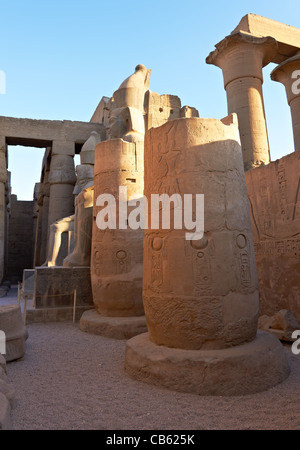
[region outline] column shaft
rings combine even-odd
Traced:
[[[266,123],[262,90],[262,81],[257,78],[248,77],[235,80],[229,83],[226,88],[228,107],[228,114],[236,112],[239,120],[239,127],[245,170],[249,168],[270,162],[270,157],[269,146]]]
[[[53,223],[58,220],[71,215],[74,213],[74,202],[73,191],[76,180],[75,170],[73,157],[75,152],[75,147],[74,142],[58,142],[54,141],[53,144],[49,176],[50,190],[48,224],[48,228]]]

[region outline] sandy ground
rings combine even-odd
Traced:
[[[188,430],[281,429],[285,430],[300,429],[300,355],[293,355],[289,345],[285,346],[291,366],[291,374],[287,380],[273,388],[262,393],[240,397],[206,397],[169,391],[138,382],[127,377],[124,372],[124,360],[125,342],[87,334],[79,330],[78,323],[66,323],[27,324],[29,337],[26,343],[26,354],[23,360],[7,363],[8,376],[16,391],[17,406],[12,413],[12,422],[14,430]]]

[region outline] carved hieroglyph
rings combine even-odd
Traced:
[[[291,311],[299,322],[300,320],[300,152],[297,151],[271,163],[267,166],[253,169],[246,173],[246,178],[250,207],[256,259],[259,283],[261,314],[273,315],[283,308]]]
[[[235,115],[221,121],[210,119],[177,119],[148,132],[145,144],[145,194],[148,199],[153,193],[184,194],[204,194],[204,209],[205,233],[201,240],[185,240],[185,230],[155,230],[150,227],[145,232],[143,297],[150,338],[153,342],[171,347],[191,349],[228,347],[252,340],[256,334],[258,307],[258,290],[246,186],[242,167],[238,131],[236,123],[226,124],[226,120],[234,120]]]
[[[275,385],[285,379],[289,373],[288,363],[282,346],[276,337],[267,333],[257,332],[258,305],[258,287],[248,201],[236,115],[231,115],[221,121],[213,119],[185,118],[174,120],[147,132],[145,142],[145,194],[147,198],[153,193],[182,194],[204,194],[204,234],[200,240],[185,240],[185,230],[174,226],[168,230],[161,227],[145,229],[143,275],[143,299],[149,333],[139,334],[126,342],[125,371],[132,378],[171,389],[203,395],[241,395],[255,393]]]
[[[143,236],[143,230],[117,229],[110,229],[100,230],[96,223],[96,217],[101,208],[96,205],[98,196],[102,194],[112,194],[116,200],[117,208],[119,200],[119,186],[127,187],[127,198],[133,196],[140,197],[143,193],[143,175],[144,171],[143,162],[143,142],[132,143],[126,142],[121,139],[114,139],[98,143],[95,149],[95,170],[94,189],[95,201],[92,239],[91,274],[93,297],[96,310],[103,316],[136,316],[143,315],[142,290]]]

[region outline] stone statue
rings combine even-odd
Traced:
[[[47,258],[45,262],[42,266],[52,267],[57,265],[57,260],[62,243],[62,233],[68,233],[68,251],[72,250],[74,243],[73,239],[74,227],[74,215],[72,215],[61,219],[53,223],[50,227],[49,232],[48,249],[48,253]]]
[[[63,264],[64,267],[69,267],[90,266],[90,259],[93,209],[94,191],[93,185],[94,183],[94,150],[96,145],[101,140],[100,135],[96,132],[92,132],[90,136],[83,146],[80,155],[80,160],[81,164],[76,167],[77,177],[77,182],[73,192],[76,196],[75,201],[74,231],[74,250],[64,259]]]
[[[65,266],[90,265],[88,264],[83,264],[81,260],[77,257],[76,262],[72,260],[71,256],[74,249],[78,254],[78,248],[88,248],[90,244],[82,244],[81,239],[85,240],[88,235],[85,228],[81,233],[77,221],[81,222],[83,216],[90,215],[84,208],[91,208],[93,201],[93,190],[80,196],[80,193],[94,184],[94,148],[96,143],[100,141],[100,135],[96,132],[92,132],[90,136],[83,146],[80,155],[80,165],[76,166],[77,180],[73,193],[75,196],[75,214],[61,219],[53,223],[50,227],[50,231],[48,245],[48,254],[47,259],[43,266],[53,267],[57,265],[57,260],[62,243],[62,233],[68,232],[68,249],[66,253],[69,257],[67,261],[62,263]],[[83,261],[87,261],[87,255],[83,255]],[[81,197],[77,200],[77,196]],[[93,221],[91,216],[90,221]],[[83,222],[85,223],[86,217]]]

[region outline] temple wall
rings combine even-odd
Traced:
[[[272,315],[283,309],[289,309],[300,322],[300,152],[298,151],[283,157],[267,165],[252,169],[245,173],[248,192],[258,276],[260,296],[260,314]]]
[[[34,242],[33,235],[34,220],[33,215],[34,201],[18,201],[16,195],[11,195],[11,213],[9,222],[8,241],[8,246],[7,265],[5,274],[5,278],[13,283],[15,283],[22,280],[23,270],[24,269],[32,268],[33,262]]]

